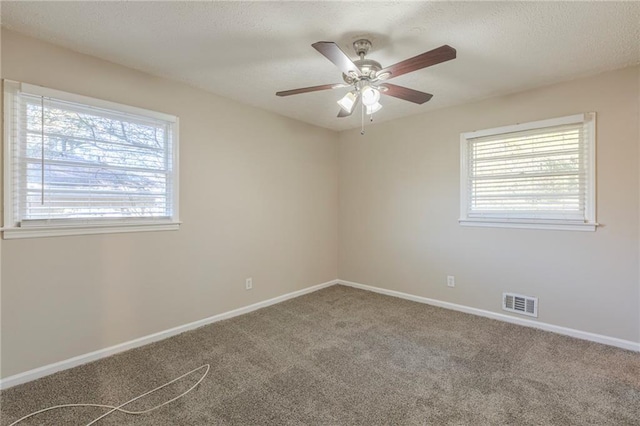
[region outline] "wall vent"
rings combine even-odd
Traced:
[[[503,310],[533,317],[538,317],[538,299],[535,297],[525,296],[512,293],[503,293],[503,304],[502,308]]]

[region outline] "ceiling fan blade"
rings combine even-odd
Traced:
[[[326,42],[322,41],[311,44],[313,47],[338,67],[344,74],[349,75],[350,73],[354,73],[358,76],[362,75],[359,69],[352,61],[339,47],[335,42]]]
[[[276,95],[279,96],[287,96],[304,93],[331,89],[343,87],[346,87],[347,85],[340,83],[335,84],[329,84],[309,87],[290,90],[277,92]]]
[[[418,104],[422,104],[430,100],[434,95],[427,93],[408,88],[387,83],[386,83],[379,86],[388,89],[380,91],[382,94],[394,97]]]
[[[376,74],[380,75],[387,73],[391,74],[386,79],[394,78],[407,73],[411,72],[456,58],[456,50],[448,45],[444,45],[432,50],[395,64],[383,69]]]
[[[355,110],[358,106],[360,102],[360,96],[358,96],[350,112],[345,111],[343,108],[340,108],[340,110],[337,116],[339,118],[344,118],[352,115]]]

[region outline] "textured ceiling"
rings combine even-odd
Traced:
[[[10,29],[153,74],[185,82],[216,94],[310,123],[336,130],[359,127],[360,115],[338,120],[336,102],[348,89],[338,89],[280,98],[273,95],[276,91],[316,85],[341,82],[341,74],[335,66],[310,46],[317,41],[336,41],[348,55],[354,55],[351,42],[364,36],[372,40],[373,48],[368,57],[386,66],[445,44],[457,48],[457,59],[398,77],[392,83],[435,94],[431,101],[421,106],[388,97],[383,97],[384,108],[374,116],[376,120],[383,121],[492,96],[521,90],[640,63],[640,2],[365,2],[16,2],[2,1],[2,25]]]

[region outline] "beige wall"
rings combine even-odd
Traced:
[[[217,97],[187,86],[148,75],[13,33],[2,31],[2,78],[18,80],[178,115],[180,120],[181,231],[0,241],[1,263],[2,378],[339,277],[352,281],[499,312],[501,291],[509,290],[540,297],[540,321],[640,342],[640,234],[639,69],[630,68],[540,89],[374,125],[363,138],[356,129],[338,134]],[[459,133],[467,131],[585,112],[598,112],[598,219],[604,226],[594,233],[461,227],[457,224],[459,199]],[[446,288],[445,275],[456,275],[456,288]],[[254,291],[244,291],[244,278],[254,277]]]
[[[364,137],[356,130],[340,133],[339,278],[347,280],[497,312],[501,312],[501,292],[510,291],[539,297],[539,321],[638,342],[640,337],[639,250],[639,71],[637,67],[607,73],[597,76],[410,117],[372,126]],[[464,132],[579,113],[597,111],[597,219],[603,226],[595,232],[533,230],[462,227],[457,223],[459,212],[459,134]],[[456,276],[456,288],[446,287],[446,275]]]
[[[151,76],[12,33],[2,31],[2,77],[174,114],[180,117],[180,213],[183,224],[178,231],[63,237],[2,241],[2,377],[55,362],[337,278],[337,146],[335,133],[217,97],[187,86]],[[252,276],[255,289],[244,291],[244,279]]]

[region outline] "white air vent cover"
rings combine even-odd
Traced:
[[[535,297],[525,296],[512,293],[503,293],[503,310],[525,315],[536,317],[538,316],[538,299]]]

